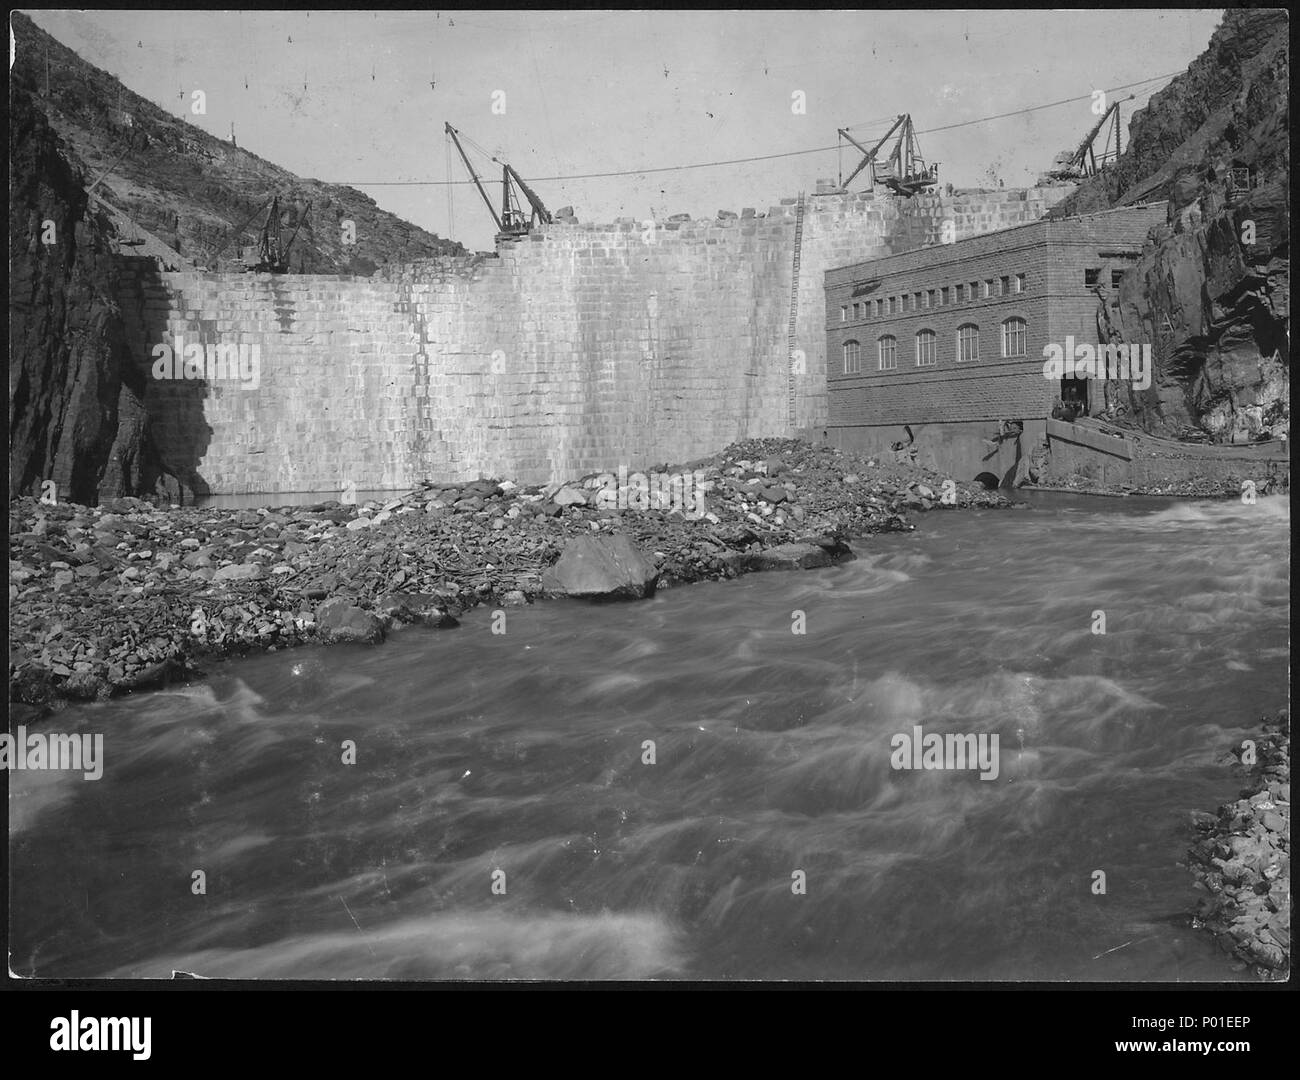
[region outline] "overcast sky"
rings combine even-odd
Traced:
[[[1181,71],[1205,48],[1222,10],[777,12],[139,12],[31,11],[37,24],[138,93],[224,139],[234,123],[238,144],[304,177],[354,184],[391,212],[474,249],[490,249],[494,225],[471,187],[448,186],[376,186],[375,181],[446,181],[449,165],[443,124],[446,120],[521,172],[552,211],[571,204],[584,222],[759,208],[838,175],[835,150],[737,165],[579,180],[548,177],[657,168],[836,146],[838,127],[852,126],[859,139],[882,135],[895,113],[911,112],[926,159],[941,161],[941,179],[959,186],[1032,184],[1059,151],[1076,146],[1095,120],[1087,100],[927,135],[926,130],[1084,95]],[[1124,90],[1123,120],[1166,80]],[[205,91],[207,115],[190,116],[188,91]],[[475,165],[496,183],[490,194],[499,200],[499,167],[479,158]],[[861,156],[850,149],[842,157],[846,174]],[[457,158],[450,162],[452,180],[466,179]],[[796,90],[803,93],[807,111],[794,112]]]

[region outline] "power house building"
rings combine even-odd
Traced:
[[[994,438],[1001,431],[1022,430],[1021,447],[1039,445],[1055,405],[1087,413],[1093,405],[1088,380],[1050,379],[1044,375],[1044,351],[1049,344],[1098,343],[1097,309],[1139,254],[1150,229],[1166,221],[1166,203],[1160,202],[1055,220],[1045,220],[830,270],[826,272],[828,419],[826,439],[839,448],[883,453],[901,442],[916,451],[918,462],[967,480],[988,472],[1002,481],[1016,465],[1013,440],[1004,445]]]

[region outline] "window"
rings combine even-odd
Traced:
[[[891,370],[897,368],[897,345],[896,338],[892,335],[885,335],[878,340],[879,370]]]
[[[1085,286],[1094,286],[1099,284],[1101,270],[1098,268],[1089,268],[1085,270]]]
[[[934,290],[926,290],[923,296],[923,307],[927,309],[932,308],[934,301]]]
[[[968,288],[968,300],[972,302],[976,300],[978,294],[979,282],[971,282]]]
[[[1005,296],[1011,292],[1010,284],[1010,280],[1009,276],[1002,276],[999,281],[999,289],[998,296]]]
[[[947,306],[949,302],[948,297],[948,287],[941,287],[938,291],[938,306]]]
[[[913,310],[919,310],[922,306],[922,300],[923,294],[920,292],[916,292],[913,297]]]
[[[848,340],[843,345],[843,352],[844,374],[851,374],[860,373],[861,369],[860,346],[857,340]]]
[[[1015,293],[1021,293],[1025,291],[1026,281],[1024,274],[1018,274],[1015,276],[1014,289]]]
[[[840,316],[841,322],[846,321],[848,316],[848,307],[843,305],[840,308]]]
[[[1111,275],[1111,287],[1114,289],[1120,286],[1124,274],[1124,270],[1112,270]]]
[[[974,324],[964,324],[958,328],[957,337],[957,362],[975,361],[979,359],[979,327]]]
[[[856,321],[861,317],[860,312],[860,304],[855,301],[852,306],[853,319]]]
[[[916,333],[916,366],[934,366],[937,362],[936,335],[932,330],[924,329]]]
[[[1002,325],[1002,357],[1020,357],[1026,355],[1025,346],[1026,321],[1015,316],[1004,321]]]
[[[981,297],[987,299],[993,296],[993,279],[988,279],[983,282]]]

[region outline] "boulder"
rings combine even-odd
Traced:
[[[320,638],[328,643],[343,642],[377,643],[385,638],[384,622],[376,615],[353,605],[345,598],[335,598],[320,605],[315,612],[316,622]]]
[[[752,571],[765,571],[821,568],[831,565],[832,559],[827,550],[820,545],[807,543],[789,543],[746,555],[746,568]]]
[[[557,563],[544,575],[543,584],[547,591],[553,594],[593,599],[635,599],[653,595],[659,572],[624,533],[574,537],[568,541]]]
[[[396,623],[418,623],[426,627],[445,628],[458,626],[457,620],[451,616],[440,597],[426,593],[395,592],[386,596],[376,604],[376,612]]]
[[[587,501],[585,496],[580,490],[565,486],[555,493],[551,500],[557,505],[563,507],[574,505],[585,505]]]

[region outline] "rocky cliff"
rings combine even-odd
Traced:
[[[1169,224],[1154,233],[1118,291],[1101,304],[1098,315],[1101,339],[1152,345],[1156,372],[1150,389],[1137,392],[1124,383],[1106,387],[1112,417],[1154,433],[1240,443],[1289,432],[1288,341],[1289,268],[1288,17],[1283,10],[1228,10],[1204,54],[1133,117],[1128,147],[1114,168],[1084,184],[1051,213],[1052,217],[1151,200],[1169,199]]]
[[[103,215],[93,211],[85,191],[85,178],[69,163],[59,140],[25,90],[14,85],[10,97],[10,398],[9,402],[10,494],[41,493],[41,480],[53,479],[58,500],[94,504],[99,493],[117,495],[145,489],[156,478],[143,410],[143,376],[127,361],[125,338],[116,298],[116,269],[110,228]]]

